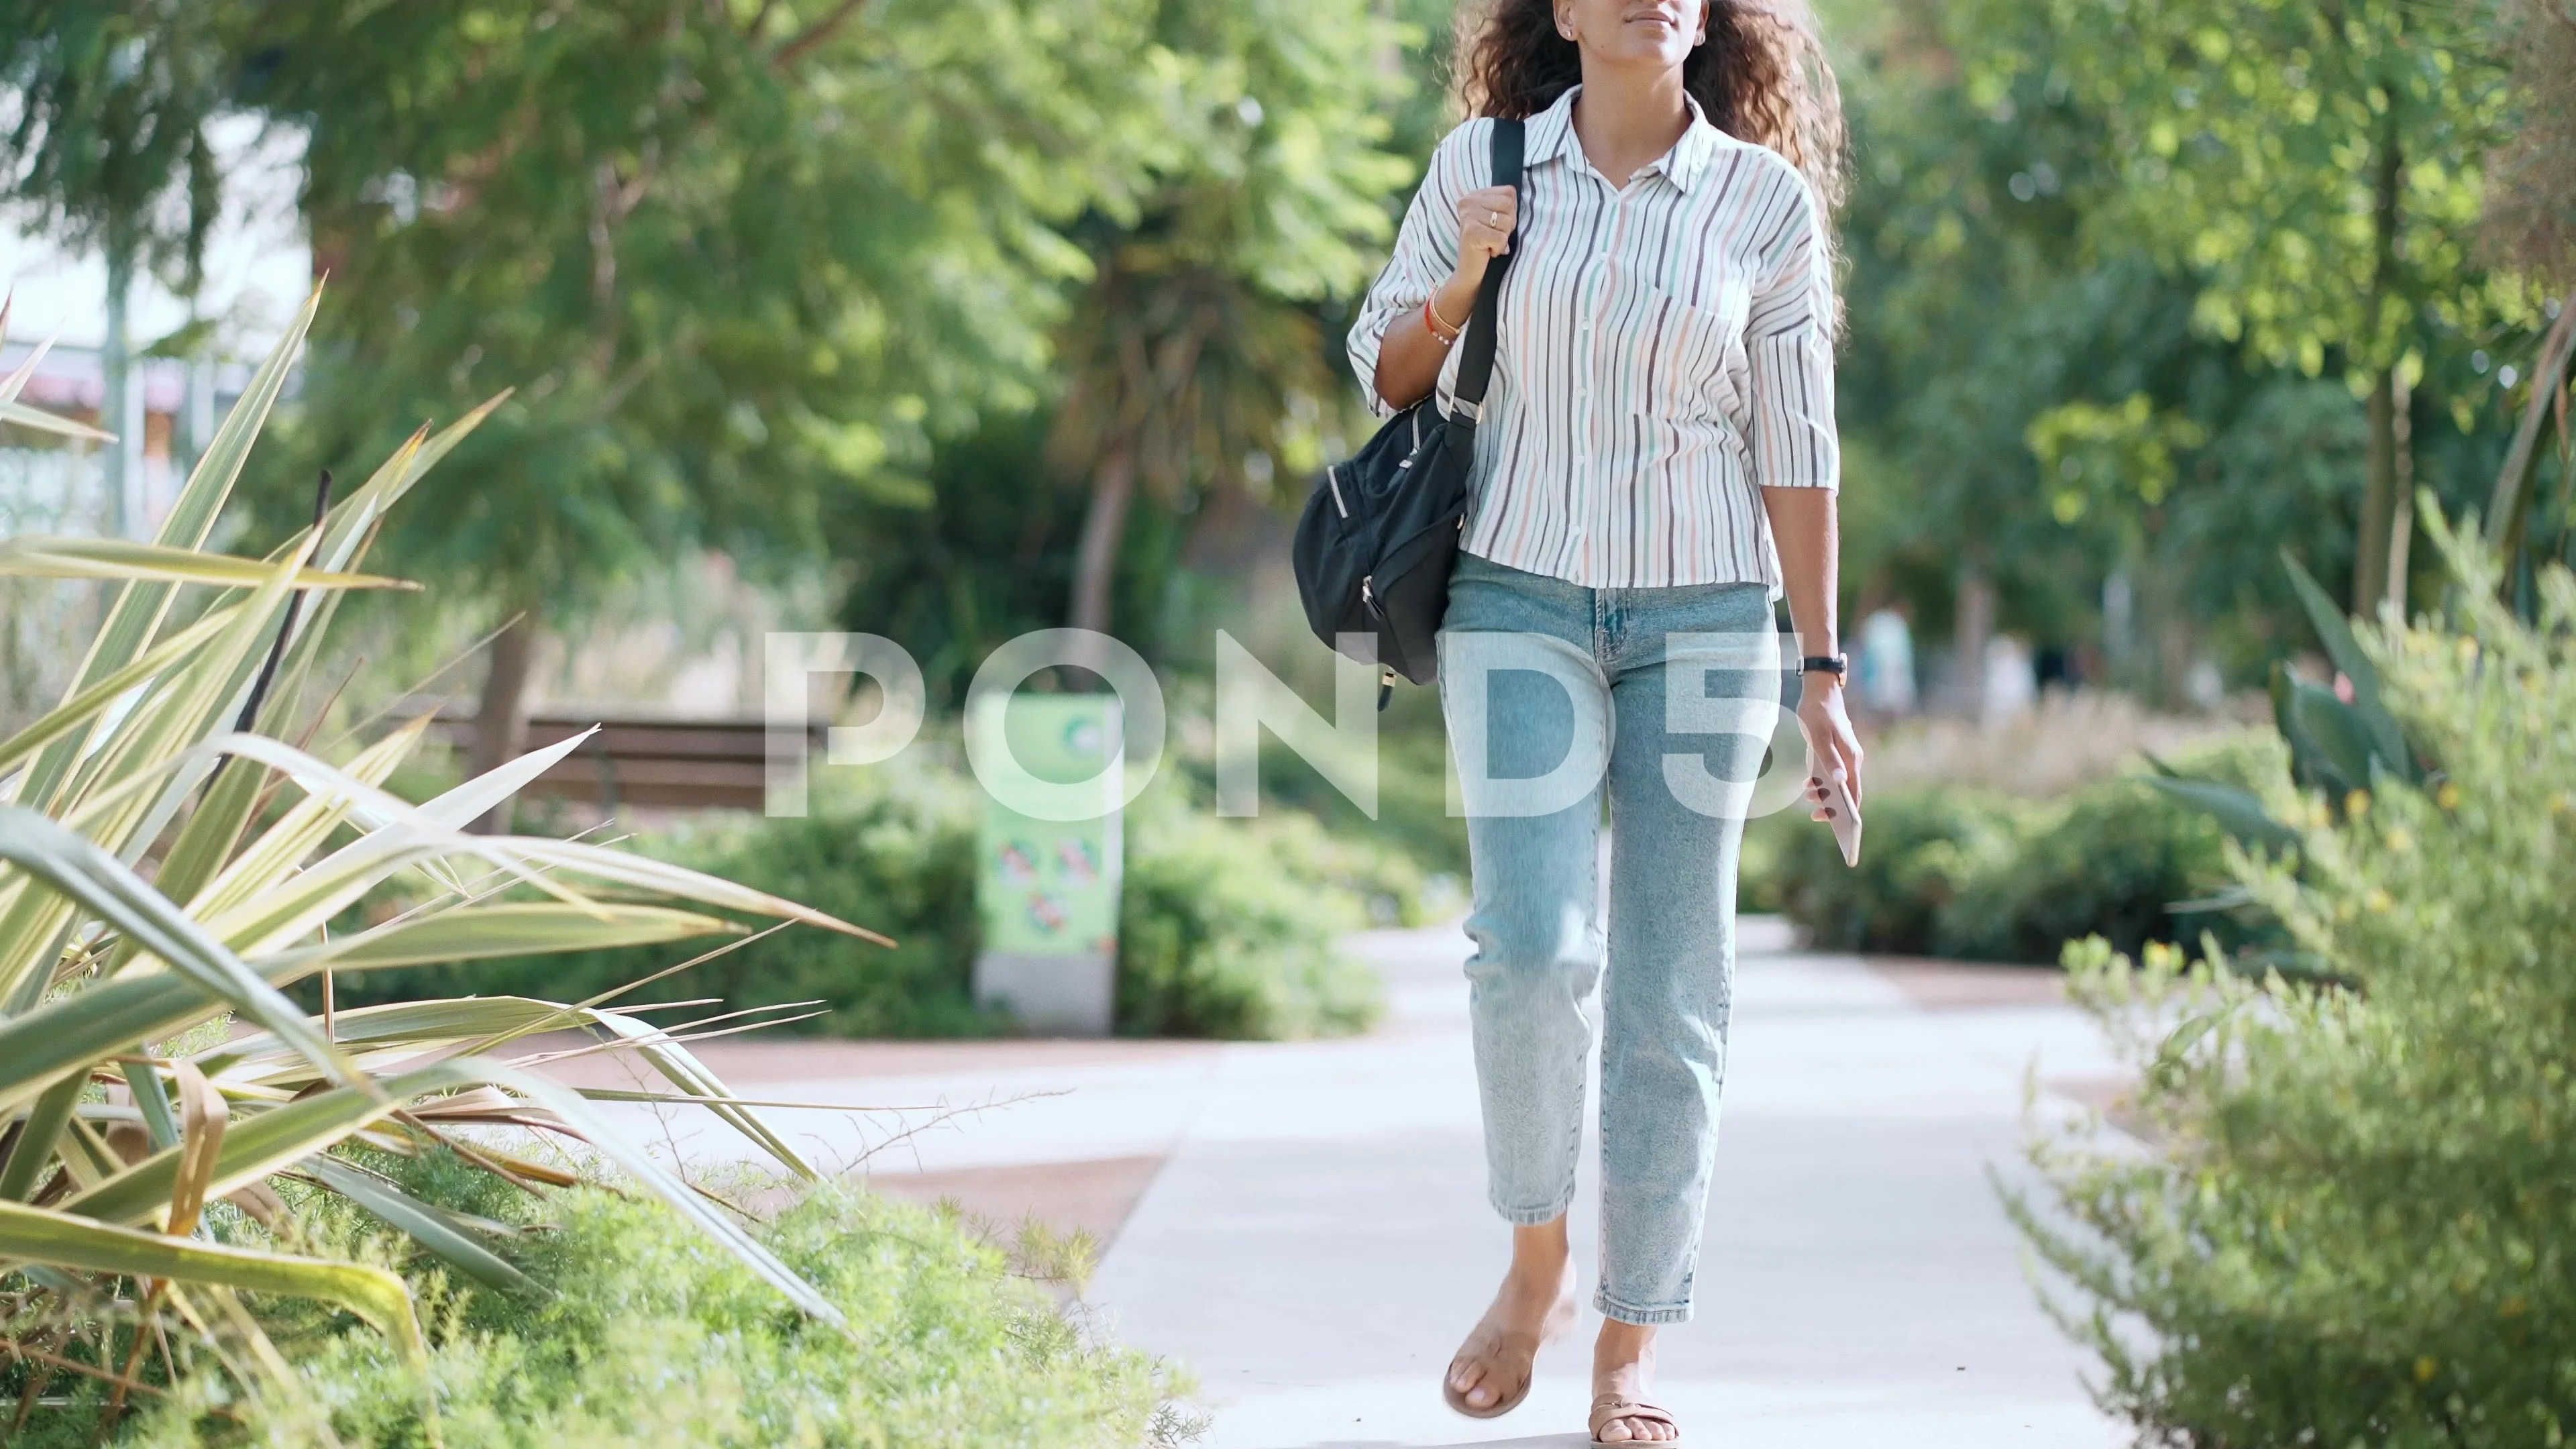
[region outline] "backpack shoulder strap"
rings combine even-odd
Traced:
[[[1519,229],[1516,225],[1511,249],[1493,260],[1485,273],[1462,343],[1459,372],[1453,395],[1454,416],[1473,426],[1479,419],[1495,356],[1499,324],[1499,299],[1506,272],[1518,249]],[[1496,118],[1491,129],[1491,172],[1494,185],[1518,187],[1522,178],[1525,125],[1519,118]]]

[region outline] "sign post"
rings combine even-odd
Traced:
[[[1026,1027],[1051,1034],[1107,1036],[1113,1023],[1122,854],[1121,802],[1124,762],[1119,703],[1114,695],[1018,694],[981,699],[969,726],[987,740],[1001,740],[1026,773],[1046,782],[1098,789],[1099,811],[1094,818],[1066,821],[1032,818],[988,790],[978,834],[978,903],[983,933],[972,984],[978,1002],[1008,1010]]]

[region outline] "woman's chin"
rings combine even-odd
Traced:
[[[1678,28],[1667,23],[1639,21],[1622,26],[1616,40],[1601,58],[1623,65],[1672,67],[1685,61],[1692,46],[1688,36]]]

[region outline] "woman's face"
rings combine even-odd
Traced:
[[[1559,33],[1578,44],[1590,59],[1621,65],[1678,67],[1705,37],[1707,0],[1554,0]]]

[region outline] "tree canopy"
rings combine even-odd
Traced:
[[[2000,104],[2016,76],[2037,75],[2081,101],[2103,124],[2118,187],[2090,221],[2194,279],[2196,321],[2213,335],[2315,377],[2327,369],[2330,351],[2369,401],[2371,452],[2355,557],[2355,599],[2365,610],[2403,594],[2405,511],[2412,493],[2410,393],[2437,342],[2532,318],[2537,298],[2474,263],[2484,164],[2512,113],[2507,60],[2493,17],[2477,6],[2425,6],[2410,0],[2076,0],[1977,0],[1971,20],[1996,38],[1976,56],[1969,88],[1976,99]]]

